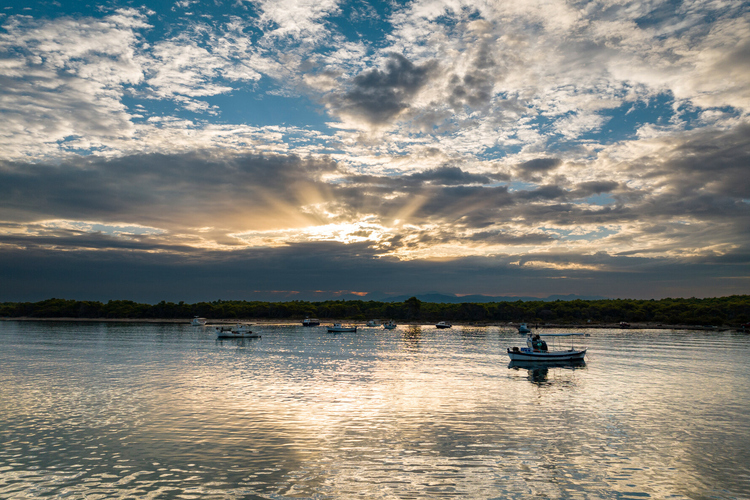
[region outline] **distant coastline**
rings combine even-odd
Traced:
[[[599,329],[640,330],[646,329],[663,330],[696,330],[721,332],[722,331],[746,331],[750,334],[750,328],[728,325],[719,326],[691,325],[677,324],[673,325],[667,324],[636,323],[624,328],[617,323],[593,324],[546,324],[528,324],[534,330],[557,329]],[[128,318],[87,318],[65,317],[49,318],[27,317],[1,317],[0,321],[71,322],[81,322],[94,323],[98,322],[115,323],[177,324],[190,324],[192,320],[183,318],[146,319]],[[294,320],[280,320],[268,318],[246,318],[244,319],[219,319],[213,320],[206,325],[208,327],[241,323],[252,323],[256,325],[300,325],[302,321]],[[501,324],[490,322],[453,322],[453,327],[494,327],[507,330],[515,330],[519,324]],[[406,321],[399,324],[404,327],[431,326],[429,322]],[[345,323],[365,327],[365,321],[347,321]],[[321,324],[338,322],[338,319],[321,319]]]
[[[124,300],[111,300],[106,303],[53,298],[38,302],[0,302],[0,319],[164,323],[185,323],[196,317],[206,318],[208,323],[229,324],[240,322],[295,324],[307,317],[320,319],[325,322],[343,322],[361,324],[376,317],[383,321],[393,320],[400,325],[410,324],[429,325],[445,320],[457,325],[496,326],[507,329],[523,322],[548,328],[615,328],[622,327],[668,329],[683,328],[712,330],[721,329],[747,329],[750,322],[750,295],[737,295],[728,297],[648,300],[622,299],[495,302],[491,303],[443,303],[423,302],[414,296],[400,303],[356,300],[271,302],[222,300],[190,304],[183,302],[175,303],[163,301],[156,304],[147,304]]]

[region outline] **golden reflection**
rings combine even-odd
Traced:
[[[411,350],[415,350],[419,348],[419,344],[421,340],[422,332],[421,327],[417,325],[410,325],[402,332],[402,340],[406,348]]]
[[[577,366],[507,366],[502,346],[513,334],[503,335],[498,343],[451,334],[434,335],[431,327],[403,326],[391,334],[324,336],[300,327],[268,327],[261,341],[216,343],[180,326],[79,326],[2,323],[4,344],[12,340],[12,349],[0,349],[6,384],[2,385],[0,416],[9,445],[0,449],[0,481],[19,489],[16,496],[32,496],[45,488],[94,496],[94,484],[106,485],[111,496],[143,497],[167,487],[173,496],[255,497],[424,498],[447,496],[466,498],[564,498],[581,491],[598,491],[608,497],[741,498],[747,475],[745,424],[747,347],[740,337],[721,337],[713,346],[703,333],[680,344],[681,334],[658,343],[653,336],[630,331],[628,342],[597,343],[596,360]],[[73,490],[49,476],[49,463],[67,471],[85,462]],[[48,477],[37,484],[28,471]]]

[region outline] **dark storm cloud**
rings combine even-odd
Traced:
[[[698,190],[714,194],[742,199],[747,198],[750,191],[750,178],[748,174],[750,163],[750,125],[744,124],[728,132],[720,131],[697,132],[688,137],[686,141],[675,149],[661,168],[654,166],[654,172],[666,176],[676,192],[694,192]],[[647,169],[652,166],[646,162]]]
[[[98,232],[88,232],[55,228],[57,229],[50,230],[42,228],[35,229],[31,228],[35,235],[23,234],[0,234],[0,245],[6,245],[27,250],[38,248],[76,249],[101,250],[111,250],[164,251],[175,253],[192,253],[193,248],[185,245],[167,244],[159,238],[149,235],[126,234],[124,238]]]
[[[543,253],[524,256],[521,262],[517,256],[478,257],[455,259],[447,262],[419,261],[400,262],[393,259],[375,259],[366,244],[349,246],[330,242],[293,245],[286,248],[229,252],[196,251],[192,259],[167,253],[102,252],[84,251],[57,252],[41,248],[18,250],[0,247],[0,272],[4,285],[0,290],[0,301],[39,300],[54,297],[95,300],[129,299],[154,303],[163,300],[196,302],[201,300],[232,299],[275,299],[277,294],[256,292],[277,290],[304,291],[324,290],[382,291],[390,293],[410,294],[434,291],[445,293],[482,293],[494,295],[533,295],[544,289],[544,295],[559,293],[593,294],[611,297],[718,296],[744,292],[743,282],[732,279],[743,274],[750,263],[748,252],[739,252],[708,262],[703,259],[687,259],[678,262],[661,258],[612,257],[603,252],[592,255]],[[555,269],[532,266],[534,262],[583,266],[579,269]]]
[[[458,167],[452,167],[446,166],[438,168],[426,170],[422,172],[413,174],[406,176],[406,179],[434,184],[445,185],[487,184],[491,182],[490,178],[486,176],[465,172]]]
[[[381,124],[389,121],[410,106],[409,100],[414,95],[427,83],[430,72],[436,67],[436,63],[427,63],[420,66],[415,65],[403,56],[395,53],[390,55],[384,71],[374,69],[360,74],[352,80],[350,89],[342,98],[334,97],[330,102],[333,107],[344,113],[356,115],[373,124]]]
[[[619,183],[612,181],[591,181],[578,184],[573,191],[574,196],[579,197],[585,197],[593,195],[598,195],[604,193],[610,193],[619,187]]]
[[[644,221],[680,217],[690,217],[700,221],[726,225],[727,235],[719,241],[737,241],[738,236],[747,245],[747,238],[743,236],[750,227],[750,205],[747,201],[750,193],[750,126],[743,125],[729,131],[698,131],[687,133],[684,139],[657,157],[650,156],[631,163],[628,169],[632,177],[649,179],[654,187],[647,186],[635,193],[625,193],[624,199],[632,198],[631,211]]]
[[[535,245],[549,243],[555,240],[555,237],[547,234],[538,233],[514,235],[501,231],[483,231],[472,234],[469,238],[464,238],[472,241],[490,244],[515,245]]]
[[[410,190],[427,186],[485,185],[492,182],[492,178],[489,176],[465,172],[461,168],[453,166],[444,166],[411,174],[398,176],[388,176],[354,175],[347,178],[348,183],[377,186],[389,189],[405,189]]]
[[[558,167],[562,162],[562,160],[555,158],[538,158],[519,164],[518,167],[521,173],[531,174],[541,172],[546,172]]]
[[[288,210],[298,213],[306,202],[305,193],[318,192],[326,200],[334,200],[341,215],[355,217],[361,210],[374,211],[383,216],[398,212],[418,195],[422,201],[413,214],[416,219],[451,220],[461,217],[464,225],[482,227],[494,217],[494,209],[514,203],[505,186],[481,187],[494,181],[487,176],[466,172],[456,166],[447,166],[403,176],[351,176],[336,184],[321,182],[320,175],[337,171],[334,163],[323,160],[308,160],[293,156],[219,156],[195,153],[179,155],[136,155],[115,160],[97,159],[75,161],[60,165],[38,164],[0,163],[0,205],[6,222],[34,221],[56,219],[143,224],[171,230],[181,230],[189,223],[193,228],[221,224],[232,227],[229,218],[276,216],[272,210],[280,203],[288,205]],[[60,244],[68,240],[45,229],[39,233],[54,239]]]
[[[178,155],[149,154],[124,157],[113,160],[80,158],[60,165],[0,162],[0,205],[7,220],[32,220],[42,218],[73,218],[88,220],[146,221],[165,220],[171,215],[187,212],[225,212],[228,208],[241,209],[265,205],[268,196],[287,195],[299,184],[317,183],[321,174],[336,170],[335,164],[322,160],[307,160],[294,156],[225,156],[193,153]]]
[[[498,209],[511,206],[514,201],[506,186],[489,187],[473,186],[457,186],[453,187],[440,187],[428,192],[421,207],[413,215],[419,219],[437,221],[441,220],[448,224],[459,224],[463,227],[484,227],[490,220],[496,220]]]

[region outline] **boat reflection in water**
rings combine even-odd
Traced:
[[[550,369],[561,369],[574,370],[587,367],[584,359],[575,359],[577,360],[541,362],[523,361],[514,360],[509,363],[508,368],[516,370],[524,369],[528,370],[528,378],[530,382],[540,385],[550,384],[549,375]]]

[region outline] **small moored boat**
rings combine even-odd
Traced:
[[[383,324],[383,327],[388,330],[396,329],[397,325],[393,320],[389,320],[387,323]]]
[[[434,326],[439,329],[445,329],[450,328],[453,326],[448,322],[444,321],[440,321]]]
[[[307,318],[302,321],[302,325],[306,327],[319,326],[321,321],[315,318]]]
[[[521,323],[518,328],[519,335],[520,334],[529,334],[531,333],[531,329],[527,326],[527,323]]]
[[[579,361],[584,359],[587,349],[577,349],[571,344],[570,349],[563,349],[555,347],[550,351],[546,341],[541,339],[541,337],[556,338],[582,336],[588,336],[588,334],[582,333],[561,333],[557,334],[530,334],[527,338],[527,347],[514,347],[506,349],[511,361],[557,362],[562,361]]]
[[[250,328],[250,324],[238,324],[234,327],[216,327],[217,335],[217,339],[242,338],[261,338],[261,335],[253,332]]]
[[[192,327],[193,326],[205,326],[207,321],[206,318],[195,316],[191,322]]]
[[[372,320],[367,321],[366,326],[369,327],[377,327],[381,325],[381,323],[379,320],[375,319],[370,319]]]
[[[339,323],[334,323],[334,325],[327,328],[327,332],[331,333],[354,332],[358,331],[356,326],[344,326]]]

